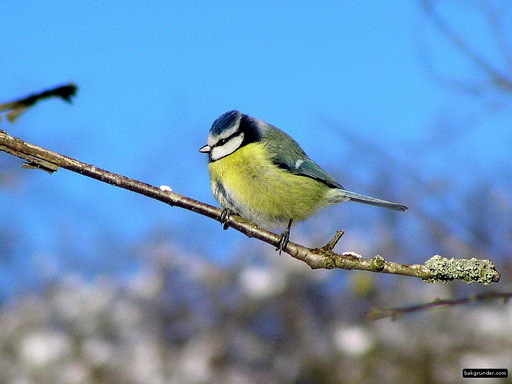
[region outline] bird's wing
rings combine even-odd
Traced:
[[[286,170],[294,174],[312,178],[321,182],[332,188],[339,188],[343,189],[343,187],[324,171],[320,166],[310,159],[294,139],[282,131],[274,127],[270,126],[267,135],[272,136],[264,142],[274,164],[281,168]]]

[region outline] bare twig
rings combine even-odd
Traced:
[[[8,120],[12,123],[14,123],[20,115],[27,111],[30,107],[34,106],[38,101],[55,97],[60,98],[70,103],[72,100],[71,98],[76,95],[76,92],[78,88],[73,82],[68,84],[34,94],[33,94],[21,99],[5,103],[0,104],[0,111],[11,111],[6,114]]]
[[[341,236],[342,232],[338,232],[334,238],[324,247],[311,249],[295,243],[289,242],[284,251],[293,257],[304,262],[314,269],[322,268],[329,269],[337,268],[350,269],[409,276],[420,278],[427,282],[446,281],[460,279],[470,282],[478,282],[486,284],[499,281],[500,275],[495,269],[493,263],[489,260],[454,260],[450,260],[436,256],[432,258],[424,265],[414,265],[402,264],[386,261],[381,255],[368,259],[356,257],[351,253],[337,254],[332,250]],[[221,218],[222,210],[218,208],[170,191],[166,188],[159,188],[125,176],[117,174],[34,145],[12,136],[0,130],[0,150],[24,159],[35,165],[43,164],[47,170],[55,170],[59,167],[90,177],[109,184],[135,192],[163,202],[172,206],[178,206],[222,222]],[[228,219],[228,225],[249,237],[253,237],[277,247],[280,237],[273,233],[259,228],[254,224],[236,215],[230,215]]]
[[[388,317],[395,319],[404,314],[431,309],[443,306],[453,306],[465,304],[473,302],[486,301],[500,299],[502,299],[506,302],[512,298],[512,292],[505,293],[497,292],[490,292],[487,293],[472,295],[466,298],[450,300],[436,300],[430,303],[398,308],[387,308],[377,307],[369,310],[366,315],[370,320],[376,320]]]
[[[486,18],[493,37],[505,60],[509,67],[509,70],[512,69],[512,52],[510,44],[509,35],[504,27],[504,22],[510,11],[510,2],[503,2],[501,5],[501,9],[499,9],[488,1],[479,1],[479,5]]]
[[[487,79],[486,84],[470,84],[450,79],[444,79],[443,83],[453,86],[461,90],[471,92],[480,92],[487,88],[494,86],[499,89],[508,93],[512,92],[512,78],[508,75],[500,71],[488,62],[483,55],[474,50],[467,41],[452,28],[439,14],[436,10],[432,0],[422,0],[422,4],[423,10],[436,27],[447,39],[451,41],[460,52],[467,57],[470,62],[474,64]],[[488,12],[487,17],[495,31],[498,26]],[[495,35],[498,44],[504,49],[504,36],[500,37]],[[499,28],[496,30],[500,32]],[[429,69],[433,70],[433,67]]]

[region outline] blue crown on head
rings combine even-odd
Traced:
[[[223,114],[214,121],[210,130],[211,134],[218,135],[223,131],[228,128],[232,127],[235,123],[235,122],[241,118],[243,114],[237,110],[233,110]]]

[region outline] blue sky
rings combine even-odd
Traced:
[[[130,1],[26,1],[0,5],[2,43],[0,100],[7,100],[71,81],[81,87],[72,107],[54,99],[37,106],[11,127],[2,121],[1,129],[35,144],[156,185],[168,184],[177,192],[215,204],[209,189],[206,161],[196,150],[204,144],[212,121],[227,110],[238,109],[276,125],[294,136],[311,155],[330,172],[343,171],[348,148],[340,142],[339,133],[319,122],[326,118],[363,136],[381,143],[391,152],[403,154],[402,148],[430,138],[432,126],[441,115],[450,115],[455,110],[485,116],[478,103],[433,81],[424,69],[419,53],[422,42],[427,41],[441,67],[464,77],[475,74],[470,66],[461,64],[461,57],[425,23],[420,7],[415,1],[374,2],[364,1],[245,2],[235,1],[138,2]],[[89,244],[81,257],[94,259],[94,227],[101,223],[107,238],[114,237],[119,244],[135,243],[156,228],[168,227],[175,238],[203,232],[208,241],[223,236],[229,245],[240,240],[240,234],[216,232],[218,224],[105,185],[65,171],[53,175],[19,170],[21,181],[0,193],[0,205],[15,207],[0,214],[0,224],[19,223],[24,239],[19,262],[9,266],[8,275],[32,274],[23,257],[36,251],[59,254],[62,249],[54,245],[65,237]],[[496,159],[509,156],[510,120],[499,113],[481,123],[453,149],[453,166],[457,166],[465,152],[477,155],[476,164],[496,164]],[[446,14],[479,45],[488,48],[486,33],[474,33],[483,30],[478,14],[447,8]],[[450,158],[440,158],[433,167],[446,168]],[[22,223],[16,220],[20,215],[27,218]]]

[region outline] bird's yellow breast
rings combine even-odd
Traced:
[[[221,204],[263,227],[272,227],[281,226],[291,219],[298,221],[305,219],[327,204],[326,195],[331,188],[320,182],[309,177],[296,175],[273,164],[263,144],[259,142],[249,144],[239,149],[230,155],[209,164],[209,170],[214,194]]]

